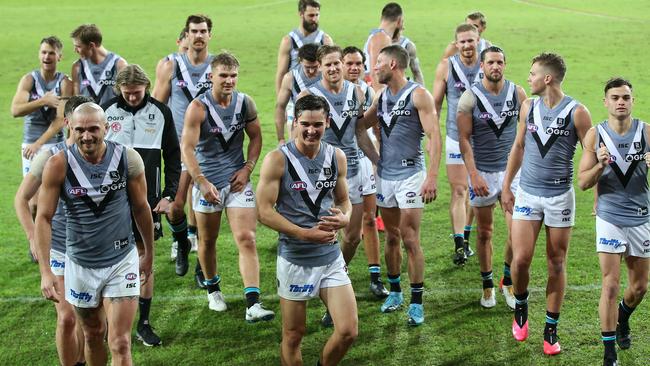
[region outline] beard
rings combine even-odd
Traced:
[[[497,77],[493,77],[489,74],[485,74],[485,77],[488,81],[496,83],[502,80],[503,79],[503,75],[501,74]]]
[[[303,28],[304,29],[308,32],[311,33],[315,32],[318,28],[318,23],[313,23],[306,20],[303,20],[302,24]]]

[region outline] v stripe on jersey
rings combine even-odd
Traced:
[[[559,137],[559,135],[553,134],[548,134],[542,123],[542,118],[540,114],[540,110],[539,103],[543,103],[542,99],[540,98],[535,100],[532,110],[533,116],[533,121],[536,127],[536,131],[531,132],[532,136],[536,142],[543,159],[554,143]],[[565,130],[570,124],[570,113],[571,111],[577,103],[574,99],[565,106],[565,107],[557,116],[549,126],[548,129],[554,129]]]
[[[201,99],[205,106],[206,105],[208,111],[207,115],[210,126],[218,131],[215,135],[222,146],[224,151],[228,150],[233,140],[233,138],[243,131],[243,128],[237,128],[233,131],[229,128],[239,123],[245,123],[242,117],[239,122],[236,117],[239,113],[243,117],[246,114],[244,101],[245,97],[242,93],[238,93],[235,107],[230,126],[226,127],[224,123],[213,105],[206,97]]]
[[[638,164],[642,162],[638,160],[627,161],[624,156],[621,156],[615,144],[605,129],[600,125],[598,125],[599,141],[603,142],[611,154],[615,158],[610,161],[609,166],[616,175],[623,186],[626,187],[630,180]],[[630,146],[628,152],[628,156],[645,150],[646,143],[643,132],[644,123],[638,123],[633,142]]]
[[[176,76],[178,80],[185,83],[185,87],[181,88],[183,92],[188,100],[190,102],[210,88],[211,82],[209,76],[211,72],[211,68],[207,67],[205,71],[197,83],[203,86],[199,89],[192,81],[191,77],[186,65],[183,61],[182,57],[178,55],[175,55],[176,71]]]
[[[387,102],[387,98],[386,94],[388,89],[386,87],[380,96],[379,102],[380,108],[378,111],[380,124],[386,135],[388,137],[396,124],[397,118],[400,116],[395,112],[408,104],[410,100],[413,91],[419,84],[413,84],[406,90],[404,92],[392,108],[390,112],[388,112]]]
[[[501,113],[497,113],[494,109],[492,105],[482,91],[474,85],[471,89],[477,97],[477,105],[479,110],[484,113],[488,113],[493,117],[486,120],[487,123],[491,128],[497,137],[500,137],[506,127],[510,124],[513,119],[516,120],[516,116],[507,116],[507,112],[512,111],[516,105],[516,89],[514,83],[510,83],[507,93],[507,98],[504,102]]]
[[[463,85],[463,87],[459,89],[463,92],[475,82],[479,81],[482,77],[482,72],[481,74],[480,68],[475,76],[474,80],[470,83],[458,62],[455,58],[449,58],[452,65],[452,75],[456,82],[461,82]]]
[[[111,75],[113,74],[108,72],[113,69],[119,57],[113,55],[113,58],[108,62],[102,71],[101,76],[99,80],[95,80],[90,68],[89,60],[81,59],[81,73],[82,79],[89,80],[89,84],[90,85],[86,86],[92,98],[96,100],[100,100],[107,87],[111,87],[105,83],[100,83],[107,80],[107,75]]]
[[[351,113],[345,118],[341,117],[329,100],[318,88],[312,87],[308,90],[316,95],[323,97],[328,102],[330,109],[330,114],[331,120],[335,123],[330,123],[330,127],[335,134],[339,141],[341,141],[352,118]],[[348,104],[346,105],[348,109],[343,109],[341,112],[352,112],[357,106],[357,97],[355,92],[355,86],[351,83],[347,83],[348,87],[346,91],[346,103],[352,100],[352,107]]]

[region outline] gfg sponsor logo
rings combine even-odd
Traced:
[[[519,111],[517,110],[513,110],[515,111],[502,111],[500,114],[500,115],[502,118],[509,117],[515,117],[519,115]]]
[[[397,109],[399,110],[395,110],[388,113],[389,117],[398,116],[410,116],[412,111],[403,109]]]
[[[356,117],[359,115],[359,111],[357,110],[346,110],[341,112],[341,118]]]
[[[70,289],[70,296],[76,299],[87,302],[89,303],[93,296],[86,292],[78,292],[72,289]]]
[[[107,86],[112,86],[116,85],[116,84],[115,80],[100,80],[98,83],[98,85],[102,86],[106,85]]]
[[[641,161],[645,159],[645,158],[644,154],[626,154],[624,159],[625,159],[626,162]]]
[[[318,190],[333,188],[336,186],[336,180],[331,181],[329,180],[318,180],[315,185],[316,189],[320,189]]]
[[[520,213],[526,216],[530,216],[532,213],[532,208],[524,206],[516,206],[515,205],[514,210],[516,213]]]
[[[291,292],[298,293],[311,293],[314,289],[314,285],[310,284],[300,285],[291,284],[289,287],[289,291]]]
[[[567,137],[570,135],[570,131],[568,130],[561,129],[548,127],[547,129],[546,127],[546,134],[551,135]]]
[[[123,181],[114,183],[110,184],[102,185],[100,187],[100,192],[103,193],[107,193],[110,191],[117,191],[123,189],[125,189],[127,185],[127,181]]]

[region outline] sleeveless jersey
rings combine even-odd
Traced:
[[[449,58],[446,93],[447,108],[446,123],[446,135],[455,141],[458,141],[458,131],[456,121],[456,117],[458,102],[463,92],[476,82],[482,79],[483,75],[480,69],[480,62],[479,58],[474,65],[470,67],[465,66],[457,53]]]
[[[363,51],[365,55],[365,60],[364,64],[365,70],[365,74],[368,75],[372,69],[374,65],[370,65],[370,58],[369,51],[368,49],[371,38],[376,34],[380,32],[381,32],[389,36],[389,38],[393,38],[389,35],[383,29],[379,28],[376,28],[371,30],[364,45]]]
[[[95,64],[86,59],[78,59],[79,67],[78,78],[80,85],[80,94],[94,99],[95,103],[100,104],[105,103],[116,96],[113,89],[115,85],[115,81],[117,74],[117,62],[122,58],[116,54],[109,52],[105,58],[101,63]]]
[[[399,40],[396,42],[394,43],[400,45],[402,48],[407,49],[408,45],[413,43],[409,38],[404,36],[400,36]]]
[[[334,205],[334,189],[337,183],[338,169],[335,148],[322,141],[317,155],[313,160],[305,156],[296,148],[294,140],[279,148],[285,157],[285,168],[281,179],[276,206],[277,212],[294,224],[303,228],[310,228],[316,226],[321,216],[332,216],[328,210]],[[341,253],[338,243],[322,244],[306,242],[279,232],[278,255],[290,262],[300,266],[313,267],[326,265],[335,261]]]
[[[170,95],[168,105],[172,112],[177,134],[180,140],[182,132],[185,112],[191,101],[204,93],[211,88],[212,84],[211,79],[211,70],[210,63],[213,55],[209,55],[205,62],[195,66],[190,61],[187,55],[183,53],[174,55],[174,69],[171,81]]]
[[[61,253],[66,253],[66,226],[67,222],[66,218],[64,201],[59,198],[55,213],[51,220],[51,249]],[[51,156],[63,150],[64,152],[67,148],[65,142],[60,142],[50,149]]]
[[[44,106],[24,117],[23,139],[23,143],[29,144],[33,143],[46,131],[49,126],[56,118],[57,109]],[[44,80],[39,70],[35,70],[30,73],[33,79],[33,85],[30,91],[28,101],[30,102],[42,98],[48,92],[52,91],[59,96],[61,95],[61,83],[65,77],[64,73],[56,72],[53,81],[47,82]],[[60,131],[52,138],[44,143],[48,144],[63,142],[63,132]]]
[[[229,185],[229,181],[233,174],[245,165],[243,150],[244,132],[247,123],[255,120],[256,116],[250,114],[247,95],[237,91],[233,92],[230,105],[224,108],[217,104],[209,90],[198,98],[205,106],[206,119],[201,123],[199,140],[195,152],[198,163],[202,173],[217,189],[221,189]]]
[[[486,172],[496,172],[505,171],[509,154],[515,139],[520,105],[517,95],[516,84],[506,80],[500,93],[496,96],[486,90],[481,82],[474,84],[470,89],[476,99],[476,103],[472,111],[472,119],[473,127],[471,139],[475,163],[478,170]]]
[[[299,60],[298,53],[299,48],[306,44],[315,43],[320,45],[324,45],[324,32],[320,30],[313,32],[306,36],[304,36],[300,30],[296,28],[297,29],[292,30],[288,35],[291,41],[290,58],[290,62],[287,71],[295,68],[299,64]]]
[[[490,42],[483,38],[480,38],[477,48],[477,49],[479,56],[481,52],[487,48],[488,48],[488,42]]]
[[[328,102],[330,109],[330,124],[323,137],[323,141],[333,146],[341,149],[345,153],[347,161],[347,177],[353,177],[358,174],[359,166],[358,146],[356,136],[356,125],[359,115],[360,103],[355,92],[356,88],[354,84],[344,79],[342,91],[338,94],[334,94],[325,89],[320,81],[308,89],[313,94],[325,98]]]
[[[578,102],[569,96],[565,96],[557,106],[551,109],[546,106],[541,98],[535,98],[531,104],[530,111],[526,119],[526,130],[524,155],[521,167],[521,173],[520,186],[527,192],[533,195],[545,197],[557,196],[569,190],[572,186],[573,170],[573,158],[578,140],[573,118],[575,109],[579,106]]]
[[[409,80],[406,84],[396,95],[392,95],[388,87],[383,90],[379,98],[377,111],[381,133],[380,148],[380,159],[377,167],[379,177],[386,180],[403,180],[425,169],[423,152],[421,148],[421,144],[424,134],[419,117],[418,112],[413,103],[413,91],[420,85]]]
[[[106,141],[106,153],[99,164],[90,164],[80,154],[75,144],[65,151],[67,162],[66,176],[61,195],[65,203],[67,221],[66,234],[66,242],[68,257],[78,265],[89,268],[105,268],[117,263],[134,249],[135,240],[132,232],[131,213],[127,191],[128,167],[125,146]]]
[[[318,73],[314,78],[310,78],[305,74],[304,69],[300,64],[298,67],[292,69],[291,71],[293,78],[292,90],[292,94],[291,99],[295,102],[298,96],[302,91],[307,89],[315,84],[320,81],[322,77],[320,71]]]
[[[606,120],[597,126],[598,133],[595,148],[599,148],[601,142],[605,144],[611,155],[610,162],[603,172],[598,181],[598,192],[597,215],[608,222],[620,226],[628,227],[633,226],[639,226],[647,223],[650,217],[648,210],[649,203],[647,175],[648,169],[645,163],[644,155],[650,151],[645,131],[646,123],[633,118],[631,127],[625,135],[619,135],[611,129]]]

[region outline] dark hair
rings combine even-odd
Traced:
[[[218,54],[213,57],[210,63],[211,69],[219,65],[222,65],[228,68],[232,68],[236,67],[237,69],[240,65],[239,62],[235,56],[228,52],[223,52]]]
[[[466,18],[468,19],[475,20],[475,21],[478,20],[482,27],[486,27],[487,23],[487,21],[485,15],[479,11],[475,12],[468,14]]]
[[[298,99],[295,103],[294,110],[294,115],[297,121],[300,115],[305,111],[317,111],[322,110],[327,118],[329,114],[330,109],[328,101],[323,97],[311,94],[308,94]]]
[[[206,23],[208,27],[208,32],[211,32],[212,26],[212,22],[210,18],[206,15],[200,14],[189,15],[188,17],[185,24],[185,30],[189,32],[189,25],[190,23],[195,24]]]
[[[298,52],[298,56],[299,60],[303,60],[311,62],[315,62],[319,59],[317,59],[317,54],[319,46],[318,44],[314,43],[308,43],[299,48]]]
[[[385,47],[379,52],[385,54],[397,61],[398,68],[404,70],[408,67],[409,63],[409,57],[408,53],[404,48],[399,45],[394,44]]]
[[[342,52],[342,56],[344,57],[349,54],[359,53],[361,55],[363,63],[364,63],[365,66],[366,58],[365,54],[362,50],[355,46],[347,46],[349,47],[345,47]]]
[[[631,90],[633,89],[632,85],[628,80],[621,77],[613,77],[608,80],[605,85],[604,90],[605,95],[609,89],[614,88],[625,86],[628,86]]]
[[[299,0],[298,5],[298,9],[300,13],[304,13],[305,12],[307,7],[311,7],[315,8],[320,9],[321,6],[319,1],[317,0]]]
[[[176,39],[179,41],[181,41],[187,37],[188,28],[186,27],[184,27],[179,34],[178,38]]]
[[[63,45],[61,41],[58,37],[54,36],[44,37],[40,42],[39,45],[45,43],[49,45],[59,51],[63,50]]]
[[[392,2],[387,4],[386,4],[382,10],[381,17],[383,19],[390,21],[396,21],[399,17],[403,15],[402,9],[400,5],[398,3]]]
[[[482,63],[485,59],[486,54],[491,52],[495,53],[499,53],[503,54],[504,62],[506,61],[506,56],[504,51],[500,47],[493,45],[492,46],[485,48],[480,54],[480,60]]]
[[[339,46],[335,45],[323,45],[318,48],[317,54],[317,58],[318,62],[322,62],[321,61],[325,56],[329,54],[338,52],[342,59],[343,52],[341,48]]]
[[[538,64],[547,68],[553,73],[555,78],[559,81],[563,81],[567,69],[565,63],[563,59],[560,55],[552,53],[542,53],[532,59],[532,64],[538,63]]]
[[[71,38],[77,39],[86,45],[90,44],[91,42],[98,46],[102,45],[102,36],[101,32],[98,27],[94,24],[82,24],[75,29],[71,34]]]
[[[86,103],[95,101],[91,98],[86,96],[80,95],[74,95],[69,98],[66,102],[65,106],[64,107],[64,117],[65,117],[69,118],[75,109],[80,105]]]

